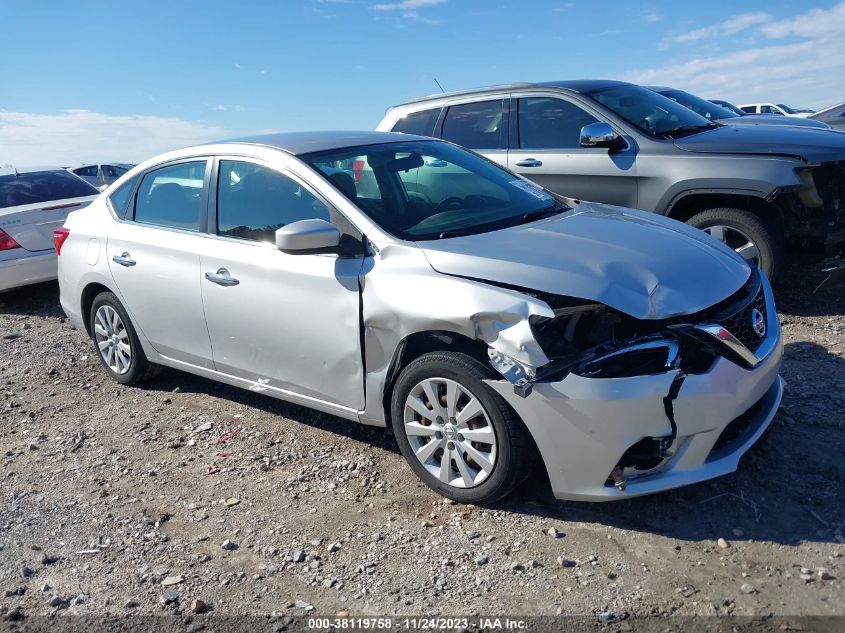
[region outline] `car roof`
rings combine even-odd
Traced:
[[[7,165],[5,166],[0,166],[0,176],[31,173],[49,171],[66,171],[62,167],[52,166],[17,166]]]
[[[252,144],[275,148],[296,155],[364,145],[372,145],[384,143],[423,140],[432,141],[429,137],[389,132],[361,131],[312,131],[310,132],[292,132],[262,135],[232,139],[219,142],[223,144]]]
[[[667,91],[672,91],[685,92],[678,89],[667,86],[643,86],[648,89],[656,92]]]
[[[562,80],[543,82],[522,82],[469,89],[432,94],[412,99],[400,105],[403,105],[451,97],[479,95],[494,92],[499,92],[508,90],[531,89],[561,89],[581,93],[587,92],[598,89],[624,85],[634,85],[627,82],[612,80],[603,80],[588,79],[584,80]]]

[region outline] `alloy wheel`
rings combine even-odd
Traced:
[[[411,448],[419,462],[435,477],[443,483],[459,488],[471,488],[479,485],[489,477],[495,467],[497,458],[497,439],[493,425],[480,400],[465,387],[453,380],[444,378],[427,378],[413,387],[407,396],[404,409],[404,429]]]
[[[724,243],[735,250],[738,254],[747,260],[760,264],[760,253],[759,249],[752,239],[746,234],[736,228],[723,225],[715,225],[703,228],[703,230],[716,239]]]
[[[132,359],[132,351],[130,342],[129,333],[118,312],[111,305],[101,305],[95,314],[94,333],[97,346],[104,362],[112,371],[119,375],[123,375],[129,371]]]

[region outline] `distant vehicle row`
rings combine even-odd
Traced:
[[[770,116],[780,125],[748,124],[750,117],[734,117],[703,99],[691,104],[688,94],[662,87],[672,98],[635,84],[600,80],[521,84],[434,95],[389,109],[376,129],[426,135],[447,140],[471,149],[560,195],[651,211],[686,222],[713,235],[762,268],[769,277],[774,277],[784,260],[788,240],[815,240],[835,249],[845,241],[845,136],[827,129],[810,129],[802,118]],[[799,125],[780,123],[788,118]]]

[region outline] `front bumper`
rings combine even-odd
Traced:
[[[679,370],[648,376],[596,379],[570,374],[562,381],[551,383],[534,383],[532,393],[525,398],[516,395],[511,384],[503,380],[487,380],[488,384],[509,403],[525,423],[541,454],[555,495],[559,499],[602,501],[628,498],[684,486],[733,472],[742,456],[769,426],[778,408],[783,392],[783,383],[778,374],[783,354],[782,338],[771,289],[763,278],[767,317],[767,337],[756,352],[761,361],[753,370],[744,369],[724,358],[719,358],[707,373],[688,375],[672,405],[677,434],[669,454],[660,466],[639,476],[629,477],[624,491],[608,483],[609,475],[627,450],[642,439],[669,436],[672,428],[663,403]]]
[[[32,253],[19,248],[8,252],[16,256],[0,260],[0,291],[56,279],[57,275],[57,257],[55,252],[41,253]]]

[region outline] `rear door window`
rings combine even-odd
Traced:
[[[49,201],[88,196],[100,194],[98,190],[87,182],[64,170],[32,172],[0,176],[0,208],[40,203]]]
[[[472,103],[460,104],[449,107],[443,125],[442,135],[443,139],[471,149],[505,149],[507,145],[506,120],[503,99],[492,100]]]
[[[578,106],[558,98],[544,97],[520,98],[517,102],[519,134],[519,147],[525,149],[567,149],[580,148],[580,134],[582,127],[599,121]]]
[[[206,159],[194,162],[184,162],[154,170],[144,175],[137,193],[134,218],[136,222],[191,231],[200,231],[203,217],[203,186],[207,164]]]
[[[434,108],[410,113],[403,117],[396,123],[392,129],[393,132],[398,132],[426,136],[433,136],[435,124],[442,108]]]

